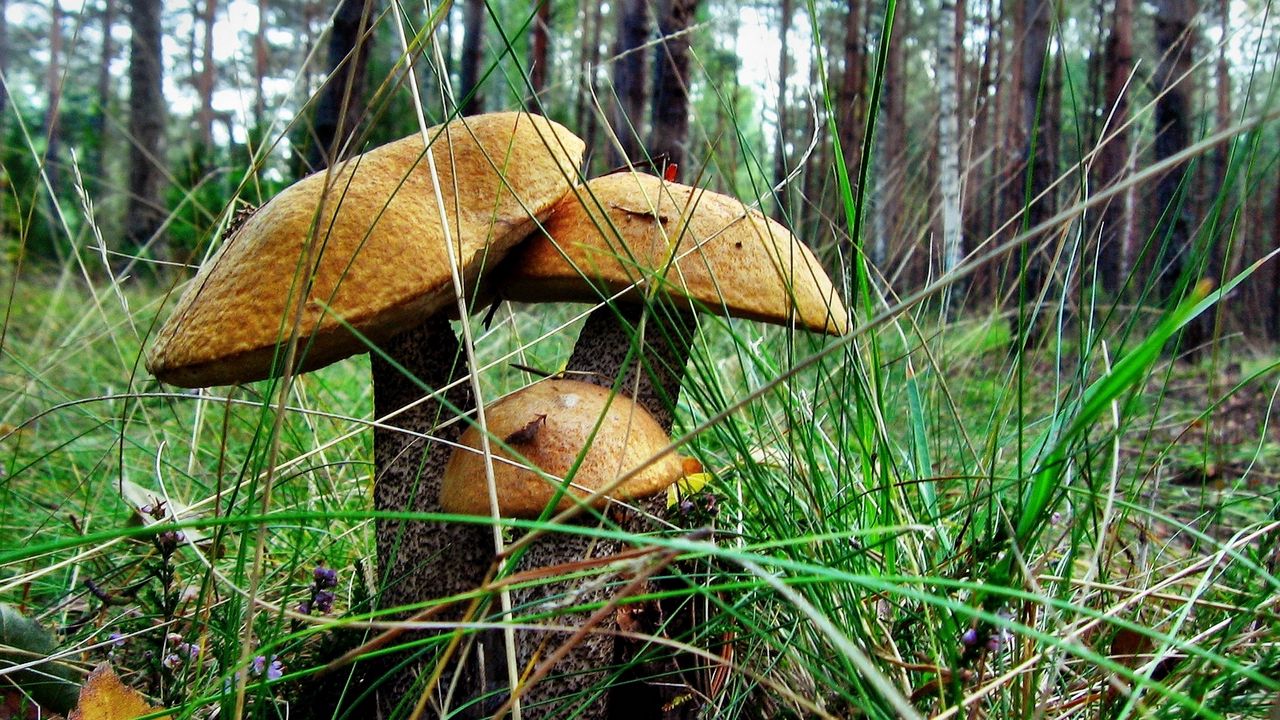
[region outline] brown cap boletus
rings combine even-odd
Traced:
[[[147,358],[147,368],[162,381],[192,388],[261,380],[282,372],[280,346],[297,323],[301,351],[294,372],[305,372],[370,349],[351,329],[377,343],[421,323],[455,302],[445,227],[464,283],[473,283],[485,266],[492,266],[534,228],[571,186],[584,150],[583,142],[557,123],[526,113],[495,113],[456,120],[426,131],[436,156],[437,179],[431,177],[422,134],[415,134],[344,161],[330,172],[318,172],[287,188],[238,225],[194,279],[159,332]],[[444,218],[435,191],[436,180],[444,200]]]
[[[191,387],[242,383],[285,374],[291,337],[298,338],[292,373],[305,372],[371,349],[375,418],[375,510],[439,512],[439,483],[450,441],[461,432],[461,424],[445,422],[472,405],[461,348],[446,316],[458,298],[541,220],[576,181],[585,144],[561,125],[528,113],[510,112],[460,118],[359,155],[304,179],[278,194],[235,228],[194,279],[158,333],[146,365],[161,381]],[[474,589],[481,583],[493,550],[484,553],[485,528],[379,519],[376,524],[380,608],[389,609]],[[460,661],[461,686],[475,686],[472,667]],[[455,290],[453,261],[462,287]]]
[[[503,398],[485,409],[488,431],[493,439],[493,468],[500,516],[514,518],[537,518],[557,496],[561,496],[555,510],[569,509],[575,503],[566,493],[582,498],[610,487],[623,475],[629,478],[596,499],[594,506],[603,506],[607,499],[624,500],[652,496],[679,479],[683,466],[674,451],[657,456],[669,443],[666,433],[646,410],[624,395],[613,394],[598,385],[566,379],[552,379],[535,384]],[[490,507],[480,428],[472,427],[463,433],[446,466],[441,492],[441,507],[448,513],[489,515]]]
[[[622,320],[634,324],[646,296],[663,302],[648,305],[663,310],[650,316],[661,326],[646,342],[639,357],[647,366],[636,397],[668,430],[696,323],[691,308],[778,324],[792,324],[816,332],[837,335],[848,332],[848,315],[833,284],[811,251],[782,225],[728,196],[639,173],[624,172],[593,179],[560,199],[540,232],[511,253],[499,273],[502,290],[508,299],[536,302],[556,301],[599,302],[616,297],[619,309],[596,309],[586,323],[567,370],[593,373],[593,381],[611,385],[619,374],[631,342]]]

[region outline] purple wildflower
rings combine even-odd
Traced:
[[[338,576],[336,570],[319,563],[313,571],[313,580],[310,586],[310,598],[299,603],[297,610],[304,614],[327,614],[332,611],[336,595],[330,590],[338,585]]]
[[[313,573],[313,580],[315,587],[323,589],[336,587],[338,581],[336,569],[326,567],[322,564],[316,567]]]
[[[283,674],[283,665],[281,661],[273,657],[269,662],[266,656],[258,655],[252,661],[249,671],[252,678],[264,678],[271,682],[280,679]]]

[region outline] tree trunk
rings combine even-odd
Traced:
[[[1125,126],[1130,117],[1128,95],[1125,89],[1133,69],[1133,23],[1134,0],[1115,0],[1112,25],[1104,53],[1104,116],[1111,115],[1099,156],[1100,189],[1112,187],[1126,178],[1130,154],[1130,132]],[[1124,197],[1113,198],[1101,209],[1100,274],[1106,291],[1119,293],[1130,270],[1133,224],[1131,214],[1130,190],[1124,193]]]
[[[847,0],[846,8],[843,56],[843,69],[838,97],[838,127],[843,158],[851,180],[856,178],[862,155],[862,144],[864,139],[866,78],[863,33],[863,0]]]
[[[129,193],[124,224],[124,233],[129,253],[150,245],[153,257],[163,258],[167,253],[166,242],[159,236],[166,214],[163,192],[164,158],[162,152],[166,113],[163,86],[161,0],[132,0],[129,4],[129,18],[131,29],[129,79],[130,83],[129,118],[130,144],[127,185]]]
[[[790,128],[787,120],[788,94],[788,81],[790,73],[789,36],[794,8],[794,0],[780,0],[780,25],[779,34],[780,44],[776,107],[776,128],[774,158],[774,184],[777,189],[777,206],[775,214],[778,220],[784,222],[790,214],[789,190],[784,183],[788,174],[788,167],[786,147]]]
[[[583,0],[590,17],[590,32],[584,31],[584,39],[589,33],[588,47],[583,56],[583,83],[579,99],[579,115],[584,121],[577,126],[584,128],[585,157],[584,162],[584,169],[590,177],[593,162],[599,155],[596,148],[598,135],[600,114],[604,110],[596,105],[602,29],[604,21],[602,3]]]
[[[1192,83],[1189,73],[1192,67],[1195,40],[1191,24],[1196,12],[1194,0],[1162,0],[1156,4],[1155,39],[1159,60],[1153,80],[1158,92],[1155,110],[1154,160],[1159,163],[1187,148],[1190,138]],[[1156,237],[1162,248],[1158,258],[1159,296],[1163,299],[1174,299],[1181,276],[1191,265],[1191,219],[1185,184],[1188,164],[1183,161],[1167,172],[1157,181],[1155,209],[1161,214]]]
[[[995,52],[1001,39],[998,23],[999,15],[994,6],[994,0],[986,0],[983,17],[987,17],[981,63],[978,68],[970,106],[974,119],[973,128],[964,155],[962,203],[963,226],[967,235],[980,240],[986,238],[990,231],[988,212],[990,207],[989,196],[993,165],[994,143],[989,136],[992,120],[992,93],[995,84],[993,76],[996,71]]]
[[[197,79],[198,93],[200,97],[200,106],[198,114],[198,140],[201,147],[199,151],[202,156],[213,148],[213,124],[214,120],[213,95],[216,74],[213,51],[214,37],[214,28],[217,10],[217,0],[204,0],[202,17],[203,29],[201,68]]]
[[[269,49],[267,40],[269,0],[258,0],[258,20],[254,43],[254,86],[255,90],[253,112],[254,129],[262,129],[265,124],[266,103],[265,92],[265,79],[268,71]]]
[[[109,189],[111,183],[105,182],[107,150],[109,131],[106,120],[111,105],[113,82],[110,65],[116,54],[112,34],[116,10],[115,0],[104,0],[101,18],[102,43],[99,58],[96,91],[96,106],[89,124],[96,139],[93,149],[90,172],[97,181],[96,188],[101,202],[103,193]],[[3,3],[0,3],[0,14],[3,14]]]
[[[593,66],[590,61],[593,16],[591,7],[596,6],[596,15],[599,13],[598,4],[587,0],[580,0],[576,11],[579,29],[578,65],[574,85],[575,95],[574,126],[580,133],[584,132],[587,116],[590,110],[590,89],[593,85]],[[590,145],[586,151],[590,154]]]
[[[618,17],[617,36],[614,48],[614,92],[617,99],[611,121],[619,146],[611,146],[610,158],[612,166],[619,167],[633,163],[643,163],[646,157],[642,145],[644,112],[647,96],[647,88],[643,47],[649,36],[649,0],[621,0]]]
[[[7,18],[8,0],[0,0],[0,74],[8,77],[9,44]],[[0,122],[5,118],[8,104],[8,91],[6,85],[0,84]]]
[[[1270,328],[1270,337],[1273,341],[1280,340],[1280,265],[1273,261],[1269,263],[1270,269],[1269,275],[1271,282],[1270,289],[1269,315],[1266,327]],[[1272,248],[1280,247],[1280,178],[1276,179],[1271,214],[1271,232]]]
[[[1232,84],[1227,49],[1230,32],[1230,15],[1229,0],[1219,0],[1217,9],[1219,17],[1221,39],[1218,46],[1218,57],[1215,71],[1216,99],[1216,130],[1223,134],[1232,126]],[[1242,245],[1234,240],[1229,223],[1219,223],[1219,231],[1214,238],[1215,246],[1209,256],[1211,275],[1219,283],[1237,272],[1241,258],[1236,250]],[[1215,182],[1213,186],[1221,194],[1226,195],[1228,188],[1232,143],[1221,143],[1214,151]],[[1221,198],[1225,207],[1226,196]]]
[[[959,159],[959,98],[956,56],[959,51],[957,40],[956,23],[964,3],[953,0],[941,0],[938,30],[938,61],[937,84],[940,105],[938,133],[938,164],[942,227],[942,273],[946,274],[955,270],[960,263],[962,251],[961,218],[961,179]],[[943,292],[943,310],[949,313],[952,287]]]
[[[527,107],[531,111],[536,111],[540,105],[540,98],[546,87],[548,79],[549,47],[549,37],[551,17],[551,0],[533,0],[536,10],[531,32],[530,81],[532,95]]]
[[[59,123],[63,68],[63,41],[61,0],[52,0],[50,5],[49,42],[49,60],[46,70],[46,108],[44,122],[46,149],[44,157],[45,171],[50,186],[56,190],[61,188],[59,155],[61,133]]]
[[[367,78],[367,64],[372,42],[371,24],[377,12],[374,0],[343,0],[334,18],[328,46],[328,76],[316,108],[315,135],[309,159],[313,169],[325,167],[358,151],[353,139],[363,113]]]
[[[1055,100],[1058,96],[1053,87],[1055,74],[1050,65],[1050,42],[1054,5],[1050,0],[1034,0],[1023,5],[1026,34],[1021,59],[1021,123],[1026,143],[1023,156],[1024,177],[1013,186],[1020,200],[1022,211],[1021,231],[1025,231],[1042,223],[1056,213],[1056,197],[1050,189],[1057,175],[1058,110]],[[1023,347],[1037,340],[1038,313],[1035,306],[1044,284],[1046,274],[1041,246],[1052,234],[1046,234],[1023,246],[1019,256],[1019,288],[1018,341]]]
[[[664,160],[671,165],[684,166],[688,140],[689,120],[689,36],[686,32],[691,24],[697,9],[698,0],[659,0],[659,32],[662,40],[655,49],[654,96],[652,107],[652,127],[649,148],[655,160],[660,163]]]
[[[1193,66],[1196,35],[1192,24],[1197,11],[1195,0],[1161,0],[1156,5],[1154,36],[1160,60],[1156,68],[1153,82],[1158,91],[1155,110],[1154,160],[1159,162],[1174,156],[1189,146],[1191,133],[1193,84],[1190,74]],[[1195,257],[1191,232],[1193,217],[1187,185],[1188,162],[1183,161],[1168,171],[1157,180],[1155,207],[1160,214],[1156,236],[1160,249],[1157,259],[1158,296],[1167,302],[1178,299],[1180,283],[1192,280],[1188,275],[1202,273],[1204,258]],[[1179,346],[1193,357],[1210,337],[1212,316],[1204,315],[1188,326]],[[1214,251],[1212,245],[1205,252],[1210,256]]]
[[[875,235],[870,257],[878,265],[884,266],[890,259],[890,237],[897,236],[901,230],[902,205],[898,170],[905,166],[906,158],[905,66],[906,60],[904,37],[909,33],[910,6],[902,5],[895,14],[892,38],[888,49],[882,87],[881,123],[882,143],[875,157],[877,168],[877,205]]]
[[[481,73],[482,51],[484,32],[485,0],[467,0],[464,9],[464,38],[461,54],[460,85],[463,99],[462,112],[465,116],[484,112],[484,99],[479,87]]]
[[[1027,43],[1027,22],[1022,3],[1012,2],[1002,7],[1002,17],[1011,18],[1012,28],[1002,49],[1001,66],[1008,69],[997,95],[998,121],[996,130],[999,189],[996,203],[999,207],[993,227],[999,229],[995,239],[1000,240],[1012,239],[1018,231],[1025,191],[1025,159],[1023,153],[1028,141],[1025,124],[1022,115],[1023,65],[1022,60]],[[993,283],[993,296],[1005,300],[1015,272],[1016,256],[1001,260],[998,276]]]

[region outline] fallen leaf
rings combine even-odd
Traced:
[[[69,714],[69,720],[133,720],[155,713],[161,709],[151,705],[141,693],[125,685],[114,672],[109,664],[104,663],[94,670],[81,690],[77,707]],[[167,720],[168,716],[162,716]]]

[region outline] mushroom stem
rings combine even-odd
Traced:
[[[469,383],[456,381],[465,375],[465,359],[448,320],[439,316],[396,336],[382,346],[386,356],[372,352],[375,417],[388,418],[374,433],[375,480],[374,508],[381,511],[440,512],[440,482],[452,447],[466,423],[441,424],[454,415],[452,407],[466,414],[474,405]],[[493,558],[490,531],[487,526],[379,519],[375,524],[381,608],[393,608],[473,590],[481,584]],[[379,693],[378,707],[385,712],[399,703],[420,673],[413,665],[391,681],[388,691]],[[464,661],[458,669],[462,699],[455,698],[455,707],[489,684],[477,663]],[[408,407],[425,396],[422,387],[442,388],[453,384],[442,399],[430,399]],[[461,605],[434,616],[434,620],[455,620],[461,618]],[[490,657],[485,675],[497,677],[504,662]],[[452,672],[441,677],[440,690],[450,685]],[[432,432],[435,442],[421,436]]]
[[[665,431],[669,432],[674,422],[674,412],[683,380],[697,323],[696,315],[690,310],[669,302],[652,304],[646,323],[643,344],[627,363],[635,330],[639,327],[645,307],[637,304],[622,304],[597,309],[590,314],[580,333],[567,367],[570,373],[586,373],[579,379],[608,387],[613,386],[617,378],[624,377],[619,388],[652,414]]]

